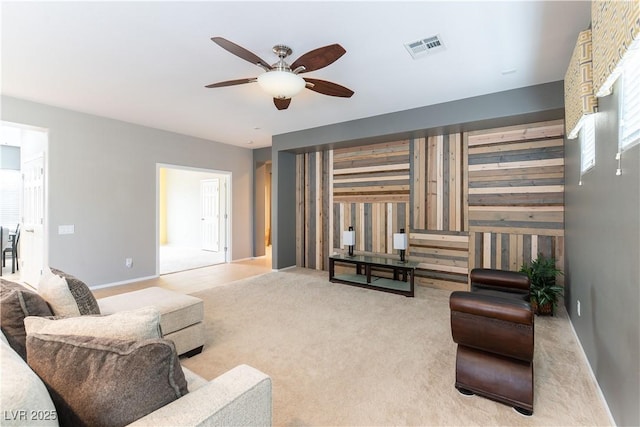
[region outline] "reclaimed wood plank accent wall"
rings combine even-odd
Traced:
[[[529,262],[541,253],[548,257],[554,256],[560,268],[564,265],[564,129],[562,120],[535,124],[472,132],[465,135],[468,152],[468,207],[467,228],[470,233],[470,268],[479,267],[518,270],[524,262]]]
[[[332,196],[331,191],[331,171],[330,167],[332,154],[331,150],[301,154],[296,155],[296,204],[297,208],[296,217],[296,265],[316,269],[328,269],[328,256],[330,252],[329,243],[332,237],[332,231],[330,209]]]
[[[419,230],[413,230],[410,234],[408,256],[410,260],[419,262],[415,280],[417,284],[430,286],[444,289],[459,290],[468,288],[469,258],[469,236],[467,232],[462,232]]]
[[[392,234],[402,228],[409,229],[410,161],[410,144],[408,140],[333,150],[332,180],[333,202],[333,250],[342,250],[342,232],[352,225],[356,231],[356,241],[355,250],[374,253],[392,253]]]
[[[342,232],[352,225],[356,231],[356,252],[394,254],[391,235],[404,227],[409,234],[409,258],[420,263],[416,278],[418,284],[454,290],[468,288],[468,273],[474,266],[515,270],[541,253],[556,258],[559,268],[564,266],[564,176],[563,121],[554,121],[471,132],[441,135],[298,155],[297,160],[297,266],[327,270],[329,254],[343,250]]]
[[[466,164],[462,133],[412,139],[411,174],[411,203],[412,221],[408,254],[409,259],[420,263],[415,277],[418,284],[450,289],[459,289],[466,288],[468,280],[469,237],[464,228],[465,209],[464,174]]]
[[[421,229],[445,231],[462,231],[464,226],[463,195],[463,147],[462,134],[449,134],[416,139],[412,141],[411,169],[412,173],[411,187],[412,229]]]

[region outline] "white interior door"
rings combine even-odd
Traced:
[[[202,249],[217,252],[219,252],[221,247],[220,240],[220,180],[217,178],[213,179],[201,180],[201,204],[202,214],[201,218],[202,228]]]
[[[44,184],[45,170],[44,153],[41,153],[34,158],[24,161],[21,166],[23,177],[23,207],[22,211],[23,215],[21,227],[19,246],[19,258],[21,274],[21,279],[36,288],[44,267],[44,229],[45,197]]]

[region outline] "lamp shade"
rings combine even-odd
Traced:
[[[355,231],[351,230],[347,231],[343,231],[343,245],[348,245],[350,246],[355,245]]]
[[[274,70],[263,73],[258,77],[257,80],[261,88],[275,98],[283,99],[290,98],[296,95],[305,87],[306,83],[303,78],[290,71]]]
[[[408,247],[408,241],[407,234],[405,233],[394,233],[393,236],[393,248],[397,250],[406,250]]]

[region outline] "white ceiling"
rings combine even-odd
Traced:
[[[201,2],[2,2],[2,94],[249,148],[269,146],[273,135],[563,79],[579,31],[588,27],[590,20],[590,1],[473,1],[273,2],[269,1]],[[220,35],[251,51],[269,63],[277,61],[271,49],[274,44],[288,44],[293,50],[290,63],[308,50],[339,42],[348,53],[330,66],[304,75],[337,83],[356,91],[351,99],[330,97],[306,90],[294,98],[288,110],[277,111],[271,99],[256,83],[213,89],[204,88],[207,83],[258,76],[261,69],[225,51],[209,39]],[[403,44],[439,33],[447,50],[413,61]]]

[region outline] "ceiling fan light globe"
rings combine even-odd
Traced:
[[[290,98],[296,95],[304,88],[306,83],[303,78],[289,71],[273,70],[261,74],[257,79],[261,88],[275,98],[283,99]]]

